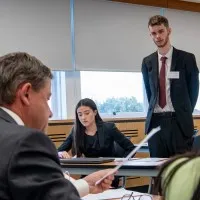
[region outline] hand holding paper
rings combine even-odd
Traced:
[[[112,173],[104,179],[102,181],[100,184],[96,185],[96,181],[97,181],[102,177],[109,173],[110,171],[110,169],[104,169],[106,170],[101,170],[88,175],[89,176],[84,177],[83,179],[88,183],[89,187],[89,192],[94,194],[95,193],[99,193],[104,191],[110,188],[113,180],[114,180],[114,174]]]
[[[117,172],[117,171],[124,163],[125,162],[129,160],[143,145],[146,142],[156,133],[161,130],[160,125],[159,127],[152,129],[148,135],[139,143],[137,147],[133,149],[134,150],[130,152],[126,158],[124,158],[122,162],[113,169],[111,170],[103,177],[96,182],[96,185],[101,183],[101,181],[105,179],[108,176],[113,174]]]

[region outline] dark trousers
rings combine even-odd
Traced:
[[[154,113],[152,117],[150,128],[150,130],[155,127],[160,126],[161,130],[154,135],[148,142],[150,154],[151,157],[155,157],[166,158],[179,154],[184,153],[191,150],[193,138],[191,137],[186,137],[183,133],[174,113],[168,112],[164,113]]]

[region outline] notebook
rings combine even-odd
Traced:
[[[64,159],[60,159],[60,162],[64,164],[100,164],[114,161],[116,159],[114,158],[105,158],[107,157],[101,158],[103,157],[99,158],[94,158],[83,157],[79,158],[74,158]]]

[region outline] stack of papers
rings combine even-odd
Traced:
[[[114,161],[119,162],[121,162],[125,160],[127,158],[115,158]],[[132,158],[129,160],[137,160],[141,158],[139,158]]]
[[[148,147],[148,143],[146,142],[144,143],[143,143],[142,147]],[[136,146],[138,146],[138,144],[133,144]]]
[[[149,195],[147,194],[137,192],[132,192],[134,191],[127,190],[123,188],[119,188],[121,189],[112,189],[102,192],[104,193],[94,194],[90,194],[82,198],[82,200],[105,200],[112,199],[121,198],[125,195],[133,193],[134,196],[137,195]],[[134,198],[135,200],[139,200],[140,197],[134,197]],[[148,196],[147,197],[147,199],[149,199]],[[144,200],[146,199],[144,198],[143,198]]]
[[[159,162],[168,160],[168,158],[140,158],[136,160],[134,158],[133,160],[139,162],[137,161],[142,162]],[[129,159],[131,160],[133,159]]]
[[[168,158],[130,158],[129,161],[144,162],[159,162],[168,160]],[[114,161],[119,162],[121,162],[125,160],[127,158],[115,158]]]

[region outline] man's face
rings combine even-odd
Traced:
[[[162,25],[149,26],[150,35],[152,38],[154,42],[158,48],[162,48],[166,46],[169,42],[169,36],[171,32],[171,30],[168,26],[168,28],[163,25],[165,24],[160,24]]]
[[[36,93],[33,89],[29,94],[29,103],[30,103],[27,110],[26,111],[28,119],[28,124],[25,124],[31,128],[35,128],[40,130],[44,132],[48,124],[48,120],[51,116],[52,118],[52,113],[48,104],[51,94],[51,80],[49,79],[47,80],[46,81],[44,87],[37,92]]]

